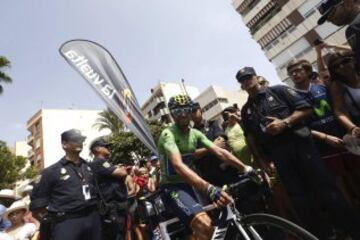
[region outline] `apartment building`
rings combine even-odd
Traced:
[[[316,8],[324,1],[320,0],[266,0],[233,0],[233,5],[237,12],[242,16],[242,20],[248,28],[254,40],[260,45],[266,56],[274,65],[281,80],[289,84],[291,79],[287,76],[286,67],[287,63],[293,59],[307,59],[316,67],[316,54],[313,48],[313,42],[317,39],[322,39],[327,42],[340,45],[346,43],[344,28],[340,28],[327,22],[322,25],[316,25],[320,15]]]
[[[31,146],[31,148],[28,152],[28,158],[31,165],[40,170],[49,166],[58,161],[62,157],[64,156],[64,152],[62,148],[60,136],[62,132],[74,128],[79,129],[86,138],[81,156],[85,159],[89,159],[90,152],[89,149],[89,145],[95,138],[106,135],[111,132],[107,129],[99,131],[95,124],[101,111],[95,110],[58,109],[41,109],[33,115],[27,122],[27,128],[30,133],[27,139],[27,144]]]
[[[169,100],[172,96],[180,94],[184,94],[189,95],[192,99],[196,98],[199,94],[199,90],[195,87],[181,83],[160,82],[159,84],[154,87],[151,91],[151,95],[150,96],[141,107],[142,112],[147,120],[151,121],[155,121],[155,120],[159,121],[164,124],[168,124],[173,122],[168,107],[167,109],[167,104]]]

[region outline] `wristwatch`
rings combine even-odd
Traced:
[[[283,119],[284,122],[287,128],[291,128],[292,126],[292,124],[291,124],[289,119]]]

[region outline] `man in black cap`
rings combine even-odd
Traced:
[[[61,133],[61,140],[62,146],[65,152],[65,156],[56,163],[43,170],[37,180],[31,195],[30,209],[35,217],[41,221],[43,226],[45,226],[45,218],[47,223],[51,220],[46,229],[40,226],[40,234],[48,232],[48,236],[42,237],[42,239],[63,240],[80,240],[84,239],[95,240],[100,240],[101,232],[99,215],[97,211],[96,200],[96,190],[94,182],[93,174],[87,162],[79,156],[83,148],[84,137],[79,130],[72,129]]]
[[[267,163],[273,161],[279,175],[303,225],[321,239],[328,239],[331,232],[318,217],[317,212],[324,207],[328,210],[334,225],[348,232],[355,239],[360,239],[360,233],[358,227],[360,223],[360,218],[350,207],[341,195],[336,187],[334,178],[324,164],[319,155],[310,136],[310,130],[302,123],[312,115],[312,107],[297,93],[292,89],[284,85],[277,85],[270,87],[263,87],[259,85],[255,70],[250,67],[245,67],[238,72],[236,77],[243,90],[247,91],[249,97],[241,112],[244,131],[251,149],[255,158],[266,167]]]
[[[127,189],[125,183],[125,179],[127,175],[125,167],[112,165],[109,161],[109,157],[111,156],[110,148],[110,144],[102,138],[93,141],[90,147],[91,152],[94,156],[94,159],[90,165],[94,173],[95,173],[96,181],[99,193],[99,197],[102,202],[101,206],[106,208],[104,213],[102,215],[102,239],[122,239],[125,235],[125,230],[127,201]]]
[[[349,26],[346,30],[346,36],[347,40],[355,54],[356,59],[358,68],[360,65],[360,5],[360,0],[328,0],[322,3],[318,9],[322,15],[320,19],[318,20],[318,24],[322,24],[326,21],[330,22],[337,26]]]

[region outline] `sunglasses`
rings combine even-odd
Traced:
[[[172,115],[175,115],[173,116],[178,117],[191,114],[192,112],[192,108],[190,107],[185,107],[183,108],[176,108],[171,110]]]

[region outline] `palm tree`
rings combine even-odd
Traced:
[[[11,83],[12,81],[11,77],[6,74],[6,73],[1,70],[4,68],[9,68],[11,64],[10,63],[10,62],[6,57],[2,56],[0,56],[0,95],[3,91],[3,86],[1,85],[2,81],[4,83]]]
[[[118,133],[124,129],[124,126],[120,119],[109,109],[108,109],[99,113],[99,117],[94,125],[94,126],[98,127],[99,130],[107,129],[111,130],[112,134]]]

